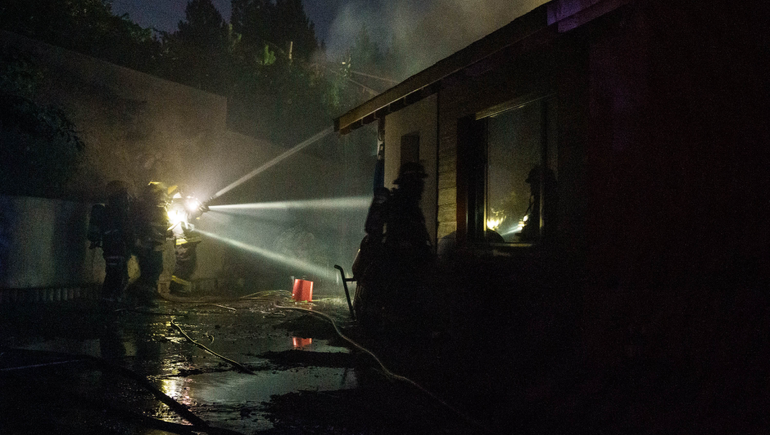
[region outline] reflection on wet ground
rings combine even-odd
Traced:
[[[685,368],[663,362],[644,361],[601,372],[584,368],[558,353],[546,340],[535,340],[508,324],[513,315],[485,316],[471,313],[458,317],[444,335],[385,334],[374,337],[362,334],[350,321],[346,302],[341,298],[321,298],[306,307],[331,316],[343,332],[383,360],[387,370],[373,356],[342,339],[327,320],[306,312],[275,309],[275,302],[296,307],[287,294],[214,303],[161,302],[155,309],[102,309],[93,301],[71,301],[53,304],[0,305],[0,434],[95,434],[120,435],[207,434],[451,435],[470,434],[683,433],[675,429],[699,424],[702,414],[692,413],[692,399],[700,392],[700,380]],[[415,381],[429,393],[394,376],[387,376],[389,371]],[[763,431],[738,431],[734,433],[767,433]]]
[[[273,301],[236,301],[225,307],[209,305],[200,306],[162,301],[159,307],[148,310],[103,310],[86,302],[59,306],[34,306],[14,307],[4,316],[0,341],[0,380],[4,391],[24,391],[13,399],[6,393],[3,402],[1,433],[45,433],[51,426],[93,430],[92,425],[103,426],[92,421],[81,428],[82,420],[71,416],[88,413],[89,408],[102,408],[102,414],[122,410],[180,425],[190,424],[167,406],[159,402],[143,388],[107,370],[96,370],[81,357],[86,356],[100,358],[144,376],[161,391],[213,426],[250,434],[274,427],[261,410],[273,397],[301,391],[330,392],[357,388],[357,376],[350,351],[323,320],[311,319],[301,313],[280,311],[273,307]],[[315,304],[342,324],[347,322],[347,307],[339,300],[329,299]],[[241,372],[225,360],[193,344],[172,326],[174,321],[191,339],[215,352],[248,368],[251,374]],[[143,425],[139,419],[121,429],[121,419],[102,421],[118,433],[134,433]],[[308,356],[309,365],[302,358],[282,356],[297,353]],[[293,304],[284,298],[281,302]]]

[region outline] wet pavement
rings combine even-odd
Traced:
[[[360,335],[350,319],[346,300],[339,297],[321,297],[311,303],[291,301],[289,292],[270,291],[235,300],[206,303],[185,303],[162,300],[154,308],[102,307],[95,301],[71,301],[52,304],[23,304],[3,307],[0,334],[0,386],[3,392],[0,416],[0,434],[54,433],[147,434],[182,433],[239,433],[243,434],[336,433],[474,433],[478,428],[469,429],[470,422],[436,394],[385,373],[392,368],[381,366],[374,357],[389,361],[390,346]],[[327,314],[344,333],[378,353],[372,356],[343,339],[327,319],[303,311],[280,309],[276,305],[308,309]],[[410,370],[393,360],[395,369]],[[399,353],[409,350],[401,346]]]
[[[102,307],[95,301],[81,300],[51,303],[5,304],[0,308],[0,434],[273,434],[570,434],[765,433],[767,415],[754,413],[767,402],[756,402],[750,407],[734,405],[730,395],[720,395],[696,369],[664,360],[635,360],[597,372],[569,358],[569,340],[534,340],[541,332],[522,334],[526,310],[515,310],[515,304],[495,305],[458,297],[444,299],[454,305],[450,327],[437,335],[399,334],[372,337],[362,333],[350,319],[346,300],[340,296],[319,297],[310,304],[291,301],[288,291],[271,291],[231,300],[201,300],[193,303],[161,301],[156,308]],[[339,330],[321,315],[276,306],[307,309],[330,316]]]

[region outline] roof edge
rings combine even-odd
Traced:
[[[506,25],[425,69],[411,76],[400,83],[334,119],[334,131],[345,134],[397,110],[439,91],[442,80],[477,63],[502,50],[522,43],[538,33],[548,30],[552,37],[580,26],[633,0],[553,0],[537,7]]]

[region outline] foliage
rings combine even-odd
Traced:
[[[127,15],[119,17],[112,13],[110,0],[7,0],[0,5],[0,28],[15,32],[187,85],[228,97],[228,125],[239,132],[269,139],[279,144],[291,145],[329,126],[333,117],[370,98],[376,90],[383,90],[389,84],[351,76],[351,60],[355,69],[375,75],[384,68],[384,57],[364,26],[351,47],[349,62],[326,62],[315,34],[315,27],[305,13],[301,0],[232,0],[232,13],[229,25],[209,0],[190,0],[176,31],[167,33],[143,29],[131,21]]]
[[[288,145],[294,144],[330,125],[334,107],[327,104],[331,100],[325,97],[331,86],[325,77],[326,72],[310,62],[318,47],[313,24],[307,17],[300,0],[232,0],[232,30],[242,36],[232,53],[232,76],[229,106],[230,126],[243,133],[267,138],[276,143]]]
[[[58,107],[39,105],[32,100],[37,82],[42,76],[29,59],[13,49],[4,49],[0,54],[0,141],[3,145],[0,149],[0,189],[4,194],[56,197],[63,193],[67,182],[76,170],[79,163],[84,144],[77,134],[75,126]]]
[[[269,0],[232,0],[232,8],[231,23],[235,31],[243,35],[244,40],[247,44],[260,48],[265,44],[287,57],[290,43],[292,47],[291,58],[303,61],[308,61],[319,48],[315,33],[314,25],[305,14],[301,0],[277,0],[273,3]]]
[[[4,0],[0,5],[0,29],[6,30],[89,55],[145,72],[153,73],[157,71],[160,52],[160,42],[149,29],[144,29],[131,21],[127,15],[117,16],[112,13],[110,0]]]
[[[164,50],[163,57],[163,74],[170,79],[194,87],[223,95],[229,95],[231,54],[240,39],[234,34],[210,0],[190,0],[185,11],[186,19],[179,22],[177,31],[171,34],[164,34],[163,41]]]

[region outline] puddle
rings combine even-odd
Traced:
[[[246,374],[230,371],[195,374],[185,377],[172,377],[160,379],[160,387],[163,392],[191,409],[195,413],[215,426],[264,430],[272,428],[272,423],[263,417],[261,410],[264,402],[270,402],[272,395],[282,395],[299,391],[332,391],[355,388],[358,384],[355,371],[348,368],[298,367],[285,370],[269,370],[259,371],[254,375]],[[159,408],[162,413],[159,417],[169,421],[179,421],[178,417]]]
[[[268,401],[272,395],[280,395],[299,390],[324,391],[356,388],[357,382],[353,368],[298,367],[286,370],[260,371],[253,375],[234,372],[220,372],[196,374],[186,377],[174,377],[161,380],[163,392],[181,402],[190,405],[196,404],[233,403],[253,402],[257,404]]]
[[[281,396],[302,391],[323,393],[357,388],[359,380],[354,369],[346,366],[350,364],[350,349],[341,346],[335,335],[324,322],[291,314],[277,318],[242,310],[237,313],[201,313],[191,310],[183,316],[153,316],[142,313],[125,312],[90,327],[73,330],[66,328],[25,328],[0,336],[3,342],[20,349],[84,355],[104,358],[146,377],[167,394],[216,427],[229,428],[244,433],[270,429],[274,425],[263,415],[264,403],[271,402],[271,396]],[[74,393],[84,397],[103,398],[111,404],[171,422],[186,424],[181,418],[134,382],[108,371],[96,371],[89,368],[61,376],[55,368],[38,371],[35,376],[49,376],[64,394]],[[171,319],[198,343],[255,371],[255,375],[240,373],[228,363],[191,343],[171,325]],[[286,318],[293,321],[286,327]]]

